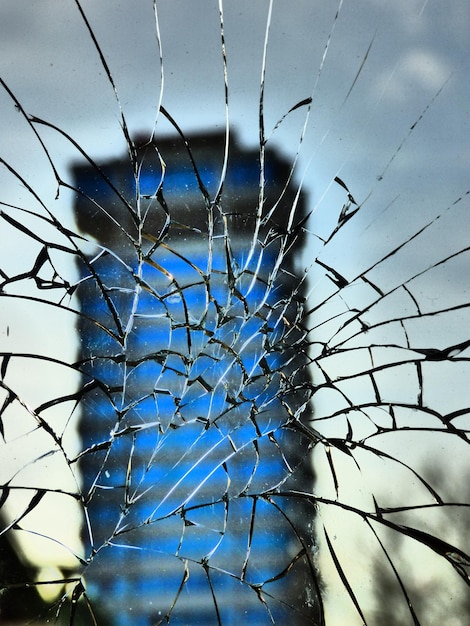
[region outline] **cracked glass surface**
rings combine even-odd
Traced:
[[[386,9],[373,2],[318,4],[219,2],[190,3],[68,2],[35,15],[6,6],[3,11],[1,164],[0,249],[1,623],[113,624],[379,624],[399,614],[401,624],[430,624],[442,613],[456,625],[468,620],[468,489],[455,489],[468,476],[468,187],[464,176],[468,165],[465,56],[467,7],[460,2],[445,16],[430,2],[401,3]]]

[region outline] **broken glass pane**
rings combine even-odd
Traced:
[[[7,623],[110,624],[379,623],[391,618],[383,596],[393,597],[400,623],[429,623],[443,613],[456,625],[468,622],[467,490],[455,488],[467,474],[468,396],[467,172],[468,168],[467,5],[461,0],[445,8],[423,0],[384,5],[366,0],[353,3],[191,2],[161,0],[157,2],[69,2],[36,8],[21,1],[1,7],[1,162],[0,251],[1,619]],[[436,603],[419,592],[437,583],[446,590]]]

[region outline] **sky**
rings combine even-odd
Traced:
[[[280,118],[299,101],[314,96],[302,152],[302,169],[308,168],[305,182],[319,200],[335,174],[350,182],[358,198],[365,199],[369,193],[385,197],[400,190],[403,199],[422,198],[412,212],[423,210],[423,189],[430,189],[436,201],[450,202],[468,163],[466,105],[469,88],[465,80],[468,46],[465,28],[470,10],[462,0],[444,8],[440,2],[399,1],[389,5],[374,0],[341,2],[273,2],[266,62],[265,112],[267,136]],[[82,3],[114,77],[123,110],[133,131],[147,131],[153,127],[159,100],[185,130],[225,126],[224,82],[218,5],[215,0],[190,3],[184,0],[157,3],[163,65],[163,86],[151,2],[141,2],[137,11],[132,2]],[[119,113],[114,97],[74,3],[43,2],[37,8],[21,2],[6,2],[2,8],[1,68],[4,79],[28,112],[62,125],[98,157],[117,150]],[[244,1],[223,4],[228,80],[230,121],[244,143],[251,145],[257,141],[260,80],[269,3]],[[305,118],[305,106],[283,123],[271,140],[289,154],[295,154]],[[24,144],[32,141],[15,133],[15,139],[7,147],[24,158]],[[387,164],[427,106],[427,112],[391,165]],[[351,87],[367,53],[367,58],[350,93]]]
[[[375,275],[397,283],[433,259],[438,247],[442,256],[466,244],[468,175],[470,163],[470,84],[468,80],[470,4],[465,0],[444,3],[437,0],[346,0],[338,2],[327,0],[243,0],[220,2],[213,0],[157,0],[157,20],[150,0],[81,2],[112,74],[119,103],[74,1],[6,0],[0,6],[0,76],[27,113],[49,121],[71,135],[92,157],[99,160],[123,154],[125,147],[120,126],[122,112],[132,133],[168,134],[172,128],[156,114],[161,103],[185,132],[224,128],[227,121],[243,146],[258,145],[260,81],[264,75],[264,121],[269,143],[297,162],[295,178],[309,194],[312,233],[325,237],[334,226],[344,193],[332,180],[340,176],[362,209],[322,258],[351,277],[428,221],[442,214],[435,226],[406,253],[382,265]],[[0,156],[19,172],[60,218],[73,227],[70,195],[64,190],[56,201],[56,186],[46,155],[8,93],[0,90]],[[12,312],[8,303],[0,311],[0,344],[56,350],[42,330],[41,314],[31,323],[31,311]],[[433,286],[422,279],[423,302],[431,308],[433,297],[458,302],[469,289],[464,255],[444,271],[432,273]],[[78,151],[55,130],[42,126],[40,133],[61,176],[67,180],[70,164],[80,159]],[[34,254],[3,230],[1,268],[29,266]],[[4,167],[0,175],[3,203],[24,204],[32,200]],[[59,314],[54,329],[58,353],[77,350],[71,323]],[[35,402],[44,392],[43,373],[34,372],[31,395]],[[313,235],[303,257],[306,266],[313,262],[317,240]],[[457,384],[444,386],[445,406],[455,402]],[[311,107],[298,107],[275,129],[277,123],[294,105],[311,97]],[[430,326],[421,332],[439,343],[441,328]],[[224,25],[225,69],[221,50],[221,18]],[[462,328],[456,323],[454,338],[462,340]],[[77,380],[71,373],[66,385],[72,389]],[[224,68],[228,87],[228,109],[225,100]],[[321,284],[311,298],[322,296]]]

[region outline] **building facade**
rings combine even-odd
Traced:
[[[274,151],[267,150],[261,164],[258,151],[242,150],[233,139],[222,190],[220,184],[223,167],[224,134],[195,135],[188,143],[177,136],[149,143],[137,142],[135,153],[101,164],[77,164],[73,170],[77,191],[75,210],[78,228],[96,241],[96,252],[81,259],[78,295],[82,312],[79,328],[82,346],[79,365],[83,375],[80,434],[84,448],[80,458],[85,515],[84,538],[89,564],[85,573],[87,596],[105,612],[112,626],[168,624],[312,624],[318,609],[313,556],[313,506],[304,493],[312,492],[313,480],[308,442],[294,424],[308,417],[311,392],[305,334],[301,322],[304,294],[295,266],[303,244],[301,225],[305,210],[304,199],[291,185],[289,165]]]

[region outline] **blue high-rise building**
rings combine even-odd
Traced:
[[[232,145],[222,193],[217,196],[223,161],[223,134],[193,137],[190,152],[180,137],[137,145],[135,153],[97,166],[89,163],[73,167],[78,194],[74,208],[80,229],[97,240],[96,253],[82,259],[79,292],[82,314],[79,326],[81,341],[80,370],[84,373],[80,432],[84,448],[80,460],[85,508],[84,541],[90,562],[85,572],[87,595],[113,626],[149,626],[164,622],[177,625],[310,624],[319,610],[312,553],[314,508],[303,492],[312,492],[313,476],[307,441],[294,424],[308,415],[311,391],[305,335],[302,325],[303,290],[295,271],[295,255],[300,255],[302,240],[300,224],[304,216],[303,198],[291,187],[289,166],[270,149],[261,168],[258,153]],[[290,210],[297,203],[295,220]]]

